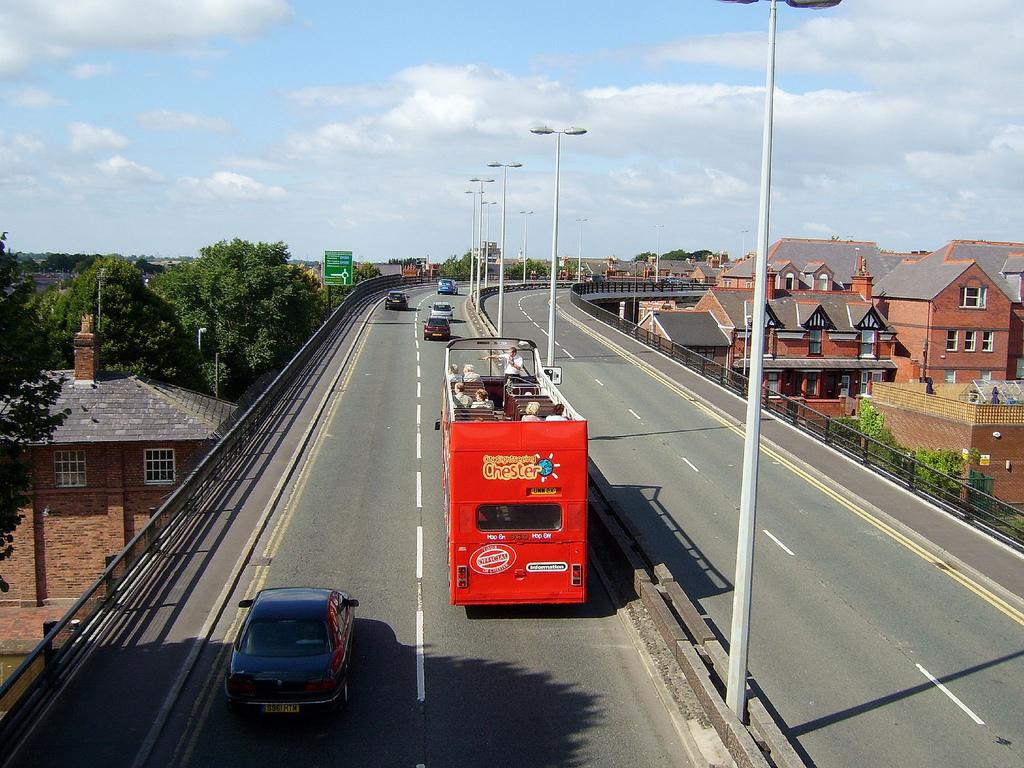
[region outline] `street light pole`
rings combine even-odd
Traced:
[[[499,268],[498,309],[497,316],[497,331],[500,338],[503,334],[504,275],[505,235],[506,211],[506,196],[507,168],[522,168],[522,164],[517,162],[505,163],[491,162],[487,167],[502,167],[501,233],[500,235]]]
[[[480,286],[480,275],[479,262],[474,262],[472,250],[471,251],[471,274],[470,295],[472,300],[475,290],[477,293],[475,304],[478,310],[479,307],[479,298],[478,293]],[[493,182],[494,179],[477,177],[469,180],[475,183],[479,182],[480,211],[479,227],[475,230],[478,235],[483,236],[483,219],[484,201],[483,196],[484,184]],[[475,283],[472,277],[475,272]],[[474,240],[479,246],[479,240]],[[476,257],[479,258],[479,249]]]
[[[484,216],[484,237],[483,258],[481,267],[483,270],[483,288],[487,288],[489,284],[489,255],[490,251],[489,244],[489,232],[490,208],[488,207]],[[498,201],[485,201],[481,205],[496,205]]]
[[[560,162],[560,135],[581,135],[587,133],[586,129],[573,127],[563,130],[556,130],[546,126],[531,128],[532,133],[539,135],[545,135],[556,134],[553,218],[551,264],[547,353],[546,366],[554,366],[555,321],[556,313],[557,248]]]
[[[583,223],[589,221],[588,217],[575,219],[579,225],[578,263],[577,282],[582,282],[582,251],[583,229]]]
[[[469,264],[470,268],[469,281],[469,293],[472,294],[472,289],[474,269],[473,253],[475,248],[476,234],[476,190],[468,190],[464,193],[472,195],[471,240],[470,239]]]
[[[769,226],[776,32],[777,0],[770,0],[768,55],[762,153],[761,181],[753,298],[753,326],[749,349],[750,364],[748,382],[745,435],[733,608],[732,613],[726,703],[742,722],[746,721],[746,683],[749,647],[749,628],[758,469],[766,309],[766,284]],[[822,8],[836,6],[843,0],[784,0],[792,7]],[[720,0],[748,4],[758,0]]]
[[[656,283],[660,278],[660,249],[661,231],[664,227],[663,223],[654,225],[657,232],[656,268],[654,278]]]
[[[527,283],[527,270],[528,252],[527,247],[528,237],[528,216],[533,214],[533,211],[525,211],[519,211],[524,217],[523,244],[523,284]]]

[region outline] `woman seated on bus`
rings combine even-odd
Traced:
[[[527,404],[524,413],[520,421],[539,421],[543,420],[539,416],[540,405],[539,402],[532,401]]]
[[[465,364],[463,367],[463,371],[462,380],[465,382],[477,382],[481,381],[481,375],[474,371],[474,366],[471,364]]]
[[[478,389],[475,394],[475,398],[471,406],[474,409],[485,409],[494,410],[494,403],[487,395],[486,390],[482,389]]]
[[[447,379],[449,383],[460,382],[464,379],[462,377],[458,372],[458,366],[455,364],[450,364],[448,371]]]
[[[546,417],[545,421],[566,421],[568,420],[564,413],[565,408],[563,404],[557,403],[553,406],[551,414]]]

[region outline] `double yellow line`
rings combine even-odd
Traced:
[[[1024,625],[1024,613],[945,561],[939,558],[910,538],[822,482],[770,447],[766,447],[762,441],[761,452],[771,458],[816,489],[865,521],[957,582],[1020,625]],[[609,349],[688,402],[712,419],[742,438],[745,432],[742,427],[700,401],[664,375],[619,345],[594,331],[566,312],[561,313],[580,330]]]

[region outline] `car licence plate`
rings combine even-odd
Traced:
[[[262,712],[267,713],[297,713],[301,710],[298,704],[264,704],[262,707]]]

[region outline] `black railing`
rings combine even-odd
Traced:
[[[1011,505],[973,487],[964,479],[942,473],[921,462],[911,454],[865,435],[858,430],[808,406],[802,401],[769,392],[762,405],[765,411],[815,437],[874,471],[896,482],[916,494],[984,530],[1017,549],[1024,551],[1024,514]],[[747,391],[747,377],[693,351],[650,332],[582,298],[587,293],[604,292],[592,287],[599,284],[575,284],[570,295],[573,305],[594,318],[663,353],[704,377],[744,397]]]
[[[259,435],[262,427],[274,414],[275,408],[310,361],[320,354],[344,322],[375,296],[394,286],[424,281],[391,276],[362,281],[354,286],[324,324],[320,326],[259,397],[236,419],[228,432],[198,464],[138,533],[109,563],[104,571],[61,619],[48,628],[44,638],[0,687],[0,745],[7,743],[23,724],[29,722],[60,686],[64,676],[88,647],[91,637],[100,625],[119,588],[145,565],[163,541],[213,497],[225,478],[225,473]]]
[[[679,292],[707,291],[712,285],[696,281],[690,281],[668,278],[659,281],[625,278],[617,278],[593,281],[582,283],[577,283],[574,292],[580,295],[613,293],[620,294],[669,294]]]

